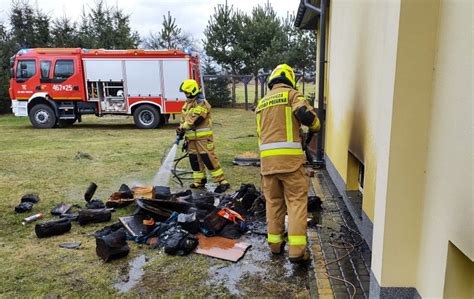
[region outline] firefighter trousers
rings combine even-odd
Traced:
[[[289,257],[294,258],[302,257],[305,252],[307,241],[306,235],[307,227],[307,195],[309,187],[309,179],[303,165],[297,170],[290,173],[280,173],[262,176],[262,187],[266,202],[266,209],[268,240],[270,248],[273,252],[277,253],[276,247],[280,247],[284,240],[283,236],[285,231],[285,214],[288,213],[288,239]]]
[[[205,169],[208,169],[215,182],[219,183],[225,180],[224,174],[218,159],[215,153],[213,139],[212,135],[202,138],[194,140],[188,140],[188,147],[189,159],[193,173],[193,179],[196,184],[205,184],[206,180],[206,174]]]

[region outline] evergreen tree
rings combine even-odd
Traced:
[[[266,5],[254,7],[250,16],[244,18],[243,34],[240,35],[239,44],[245,54],[245,69],[247,73],[252,73],[255,77],[255,86],[258,87],[258,80],[257,78],[258,72],[261,68],[265,72],[270,72],[276,65],[288,62],[287,52],[289,45],[288,37],[282,25],[281,21],[277,16],[269,1]],[[256,87],[254,101],[258,102],[258,91]]]
[[[140,41],[138,33],[130,28],[129,21],[130,16],[124,14],[122,10],[107,7],[103,0],[96,2],[96,6],[92,8],[87,12],[83,9],[79,31],[79,42],[81,47],[90,48],[118,49],[135,48],[137,47]]]
[[[176,19],[171,16],[170,12],[169,10],[167,16],[163,15],[163,21],[162,25],[163,25],[162,29],[160,32],[160,37],[164,47],[168,49],[176,48],[176,41],[178,37],[181,33],[181,28],[179,28],[176,24]]]
[[[143,47],[150,49],[173,49],[180,48],[197,49],[196,43],[189,34],[184,33],[180,27],[176,24],[176,20],[171,14],[169,10],[167,15],[163,15],[162,29],[158,33],[150,32],[149,36],[143,41]]]
[[[307,77],[314,77],[316,65],[316,32],[309,30],[300,30],[293,26],[295,18],[295,15],[288,15],[284,22],[284,28],[288,36],[290,45],[286,55],[288,64],[294,67],[296,72],[300,73],[303,78],[302,83],[304,93],[305,79]]]
[[[213,107],[222,107],[227,105],[230,101],[230,92],[228,87],[229,85],[229,80],[223,77],[219,77],[219,75],[215,68],[209,59],[205,59],[204,62],[204,68],[203,66],[204,75],[216,75],[216,77],[212,77],[204,79],[206,99]]]
[[[53,21],[52,26],[51,32],[52,36],[52,43],[54,47],[79,47],[79,38],[76,23],[72,22],[70,19],[65,16]]]
[[[45,14],[39,10],[36,10],[35,12],[33,24],[34,24],[34,47],[48,47],[51,45],[50,22],[50,18]]]
[[[78,35],[79,47],[84,48],[94,48],[96,47],[96,43],[93,36],[92,29],[89,24],[88,14],[83,6],[81,14],[81,19],[80,24],[78,30]]]
[[[233,6],[229,6],[226,1],[225,5],[218,5],[214,9],[214,13],[209,20],[204,32],[206,39],[203,41],[206,54],[213,58],[227,73],[236,74],[241,74],[244,64],[244,60],[245,54],[240,44],[240,39],[243,30],[242,26],[245,16],[240,12],[233,9]],[[235,88],[236,80],[232,78],[232,104],[235,105]]]
[[[229,6],[226,1],[225,5],[218,4],[214,9],[214,13],[210,18],[204,32],[206,38],[203,42],[206,53],[209,56],[226,71],[235,74],[240,74],[242,69],[244,66],[244,54],[239,44],[242,33],[242,24],[245,17],[241,12],[234,10],[233,6]]]
[[[0,114],[10,112],[10,102],[8,90],[9,84],[10,58],[16,50],[17,52],[17,47],[15,43],[12,39],[4,24],[0,23]]]
[[[30,5],[28,1],[24,0],[12,1],[12,7],[11,11],[10,18],[11,31],[13,39],[18,45],[21,48],[30,48],[35,46],[36,39],[35,32],[35,14],[33,9]]]
[[[132,30],[130,26],[129,22],[130,15],[124,14],[122,10],[116,8],[113,12],[112,16],[113,26],[113,31],[114,31],[113,35],[115,39],[114,42],[114,47],[119,49],[136,48],[140,42],[140,38],[138,32]]]

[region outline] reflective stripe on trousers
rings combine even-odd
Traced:
[[[306,236],[304,235],[289,235],[288,238],[288,245],[293,246],[305,246],[307,243]]]
[[[283,238],[282,235],[274,234],[272,234],[268,233],[267,239],[269,244],[276,244],[281,243],[283,242]]]
[[[206,176],[205,172],[193,172],[193,179],[204,179]]]
[[[221,169],[223,168],[220,168],[214,171],[211,171],[211,176],[213,177],[217,177],[224,174],[223,170]]]

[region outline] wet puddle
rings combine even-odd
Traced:
[[[114,283],[114,288],[121,292],[126,292],[132,289],[141,279],[144,274],[143,268],[147,260],[144,254],[135,258],[129,262],[130,269],[128,274],[124,280],[115,284]]]
[[[246,296],[245,289],[255,289],[255,284],[261,281],[273,281],[280,284],[299,285],[299,287],[304,289],[307,282],[308,272],[308,268],[304,267],[299,267],[289,262],[285,255],[272,255],[268,250],[265,236],[261,236],[254,234],[250,234],[242,236],[241,241],[252,244],[252,247],[248,250],[243,258],[236,263],[225,262],[225,263],[212,266],[209,270],[210,278],[207,285],[222,285],[228,290],[231,295],[238,296]]]

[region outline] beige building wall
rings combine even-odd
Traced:
[[[333,0],[330,5],[328,60],[326,155],[346,184],[351,185],[349,152],[365,165],[365,184],[362,209],[373,223],[372,268],[375,277],[382,287],[415,287],[423,297],[439,297],[443,295],[448,243],[450,241],[472,260],[473,213],[472,148],[472,2],[466,0],[446,1],[416,0],[365,1]]]
[[[364,211],[373,222],[374,216],[376,184],[382,184],[380,190],[386,189],[386,177],[376,177],[384,172],[377,172],[376,168],[381,167],[386,169],[388,162],[388,154],[390,135],[390,121],[392,110],[393,86],[395,71],[399,7],[398,1],[382,3],[376,6],[366,1],[331,1],[329,26],[330,38],[328,49],[328,74],[327,105],[326,155],[336,167],[343,180],[348,184],[348,165],[349,151],[363,163],[366,168],[363,207]]]
[[[473,36],[472,26],[473,6],[471,1],[463,0],[451,1],[445,0],[440,2],[438,33],[434,71],[432,102],[429,108],[431,116],[427,152],[426,180],[421,217],[421,232],[420,255],[418,267],[417,289],[423,297],[437,297],[442,295],[445,284],[445,272],[447,267],[448,246],[450,242],[472,261],[474,257],[473,238],[474,234],[473,211],[474,196],[473,187],[473,83],[473,60],[474,55],[472,42]],[[474,285],[473,266],[471,261],[471,286]],[[474,297],[471,289],[471,299]]]

